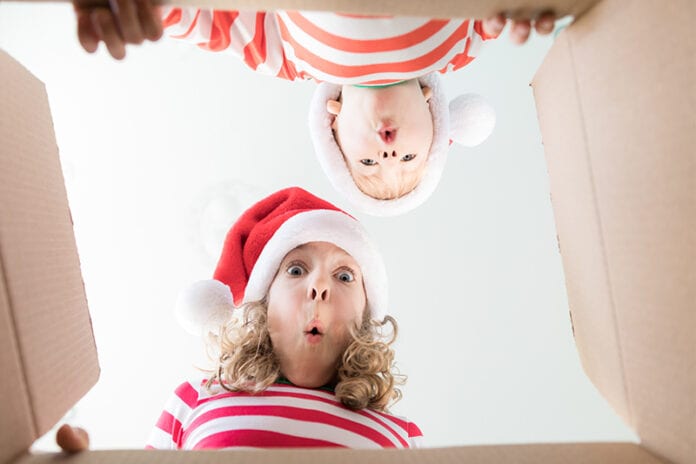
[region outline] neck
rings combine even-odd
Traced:
[[[355,84],[351,85],[354,87],[361,88],[373,88],[373,89],[390,87],[402,84],[406,82],[408,82],[408,80],[403,80],[397,82],[386,84],[367,85],[361,84]]]
[[[335,388],[335,382],[331,382],[327,384],[319,387],[316,387],[316,389],[329,391],[330,392],[334,392]],[[284,384],[293,386],[297,386],[289,380],[284,376],[282,374],[276,379],[276,383]],[[303,388],[307,388],[305,387],[300,387]]]

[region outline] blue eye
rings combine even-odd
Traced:
[[[337,274],[337,278],[343,282],[350,282],[354,281],[355,278],[352,272],[343,270],[345,271],[342,271]]]
[[[368,166],[372,166],[377,164],[375,160],[373,159],[361,159],[360,162],[364,165]]]
[[[301,266],[297,265],[292,265],[287,268],[287,273],[293,276],[299,276],[303,274],[304,270]]]
[[[401,161],[405,161],[407,162],[412,160],[416,158],[417,155],[415,154],[406,154],[408,155],[404,155],[401,159]]]

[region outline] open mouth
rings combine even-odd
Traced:
[[[321,329],[318,325],[314,325],[309,326],[305,332],[305,336],[307,340],[311,343],[318,343],[323,338],[323,334]]]
[[[311,330],[307,330],[304,332],[308,335],[317,336],[323,335],[323,334],[319,329],[319,328],[315,326],[310,329]]]

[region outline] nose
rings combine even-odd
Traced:
[[[378,132],[381,140],[386,144],[392,144],[395,142],[397,131],[395,128],[387,127],[379,130]]]
[[[310,285],[308,289],[308,298],[313,301],[328,301],[330,294],[330,290],[328,286],[322,280],[317,280]]]
[[[398,155],[397,155],[396,151],[390,151],[392,152],[383,151],[385,152],[381,152],[378,156],[380,157],[384,160],[386,160],[390,158],[397,158]]]

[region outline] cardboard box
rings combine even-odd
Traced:
[[[532,83],[547,157],[552,198],[577,345],[587,376],[640,437],[641,443],[604,443],[474,446],[406,451],[328,450],[220,451],[216,452],[90,451],[68,458],[53,454],[30,455],[27,451],[34,440],[49,430],[98,379],[99,368],[56,144],[44,86],[6,53],[0,52],[1,87],[0,164],[0,357],[2,405],[0,412],[0,463],[71,462],[208,462],[215,461],[271,463],[314,462],[506,462],[625,463],[696,462],[696,320],[696,96],[696,42],[690,22],[696,12],[696,2],[684,0],[658,4],[650,0],[602,0],[589,8],[591,1],[538,0],[472,1],[464,5],[442,0],[428,3],[429,14],[484,16],[494,9],[515,5],[521,11],[536,11],[548,6],[564,11],[586,11],[558,37]],[[419,2],[379,2],[379,12],[421,13]],[[321,5],[358,13],[377,12],[378,6],[341,0]],[[297,2],[274,0],[268,6],[298,6]],[[230,0],[214,0],[232,7],[240,5]]]
[[[645,448],[674,462],[696,462],[696,315],[696,75],[696,39],[689,19],[696,11],[696,3],[689,0],[657,5],[650,1],[629,1],[601,1],[559,36],[534,79],[533,86],[549,172],[552,199],[577,347],[587,375],[623,419],[637,432]]]
[[[488,17],[500,11],[506,11],[509,15],[529,17],[550,9],[556,11],[560,16],[569,15],[579,16],[598,1],[596,0],[551,0],[545,1],[531,0],[471,0],[467,1],[455,0],[439,0],[435,2],[388,0],[374,1],[370,0],[219,0],[153,0],[157,3],[174,3],[180,5],[191,5],[242,10],[271,10],[276,9],[318,11],[336,11],[371,15],[394,14],[439,18],[456,17],[470,17],[479,18]],[[108,5],[108,0],[75,0],[81,6]]]

